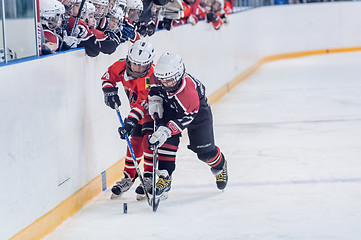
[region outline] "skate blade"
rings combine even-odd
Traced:
[[[158,196],[159,200],[164,200],[168,199],[168,192],[164,192],[159,198]]]
[[[144,194],[145,195],[137,194],[136,199],[138,201],[142,201],[146,199],[146,195]]]
[[[166,200],[168,197],[168,192],[164,192],[164,193],[158,196],[156,196],[156,200],[159,200],[157,201],[162,200]]]
[[[113,193],[112,193],[110,197],[110,199],[115,199],[120,198],[123,194],[124,193],[117,195]]]

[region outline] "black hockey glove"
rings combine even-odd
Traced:
[[[164,18],[163,21],[159,21],[158,28],[159,30],[160,28],[160,30],[165,28],[166,30],[170,31],[172,26],[172,19],[168,19]]]
[[[126,133],[129,136],[132,130],[136,125],[138,121],[134,118],[125,118],[124,122],[124,126],[123,127],[119,127],[118,130],[119,134],[121,139],[125,139],[126,137]]]
[[[147,26],[146,29],[147,27],[147,32],[148,36],[152,36],[155,32],[156,28],[155,30],[156,26],[154,21],[150,21]]]
[[[212,11],[210,13],[209,11],[206,15],[207,23],[213,22],[217,19],[217,15],[216,12]]]
[[[171,30],[172,26],[172,21],[174,20],[165,18],[163,20],[163,24],[164,28],[168,30],[169,32]]]
[[[113,109],[115,109],[115,105],[116,103],[119,107],[121,104],[121,102],[118,95],[118,88],[116,87],[105,87],[102,89],[104,93],[104,98],[105,104]]]
[[[147,23],[145,22],[138,22],[136,26],[137,26],[137,30],[140,35],[144,37],[147,35]]]
[[[106,30],[105,29],[104,34],[108,36],[108,38],[112,39],[117,45],[117,46],[122,43],[124,42],[117,33],[111,30]]]

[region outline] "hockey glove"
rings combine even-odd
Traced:
[[[196,25],[197,24],[199,20],[197,16],[193,14],[192,14],[188,17],[187,22],[188,22],[192,24],[192,25]]]
[[[159,118],[161,119],[163,116],[164,109],[163,108],[163,99],[159,96],[155,95],[153,96],[149,96],[148,94],[149,114],[154,120],[154,114],[157,113]]]
[[[80,41],[76,37],[72,36],[68,36],[66,31],[64,31],[63,34],[63,39],[62,39],[65,44],[71,49],[76,48]]]
[[[121,38],[120,40],[120,36],[117,36],[119,35],[115,32],[110,30],[106,30],[105,29],[104,34],[108,36],[108,38],[114,41],[117,45],[117,46],[122,43],[124,42]]]
[[[70,48],[72,49],[77,47],[78,43],[78,39],[74,37],[70,36],[64,36],[63,39],[64,43]]]
[[[119,106],[121,105],[121,102],[118,95],[118,88],[116,87],[106,87],[102,89],[104,93],[104,98],[105,104],[113,109],[115,109],[115,105],[116,103],[118,107]]]
[[[206,15],[207,23],[214,22],[216,21],[217,17],[217,16],[216,12],[212,11],[210,13],[209,11]]]
[[[88,31],[85,26],[81,25],[78,24],[74,30],[73,31],[73,36],[77,38],[83,39],[84,38],[88,35]]]
[[[163,21],[163,26],[166,30],[170,31],[172,27],[172,24],[173,20],[172,19],[168,19],[164,18]]]
[[[147,23],[145,22],[138,22],[137,25],[137,30],[140,35],[144,37],[147,35]]]
[[[150,147],[154,149],[154,145],[155,146],[161,147],[166,141],[166,140],[172,136],[172,134],[171,130],[167,127],[163,126],[160,126],[157,131],[153,133],[149,139],[149,141]]]
[[[127,25],[123,25],[121,32],[121,38],[125,41],[127,41],[128,39],[132,39],[131,40],[135,38],[135,31],[133,27]]]
[[[138,121],[134,118],[130,118],[125,118],[124,122],[124,126],[123,127],[119,127],[118,130],[119,134],[121,139],[126,139],[126,135],[130,135],[130,134],[132,130],[136,125]]]
[[[155,25],[154,21],[150,21],[147,26],[146,29],[147,27],[147,32],[148,36],[152,36],[155,32],[156,25]]]

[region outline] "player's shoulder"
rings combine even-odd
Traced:
[[[192,109],[196,108],[199,104],[199,96],[197,90],[197,86],[195,82],[192,77],[185,73],[183,80],[179,88],[175,93],[174,95],[176,95],[178,99],[186,108],[190,108]]]
[[[193,94],[197,94],[198,96],[197,91],[197,85],[195,81],[191,76],[186,73],[184,75],[184,87],[183,91],[184,93]]]
[[[125,58],[121,58],[110,66],[109,69],[110,70],[113,72],[114,72],[119,75],[121,75],[126,69],[126,60]]]

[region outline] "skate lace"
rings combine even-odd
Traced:
[[[116,182],[116,185],[120,187],[120,188],[124,188],[132,186],[133,183],[131,179],[123,179],[121,180]]]
[[[226,171],[224,167],[221,173],[216,175],[216,181],[225,181],[226,179]]]
[[[158,182],[156,184],[156,188],[158,189],[162,189],[166,187],[167,187],[167,186],[170,181],[170,179],[159,178]]]

